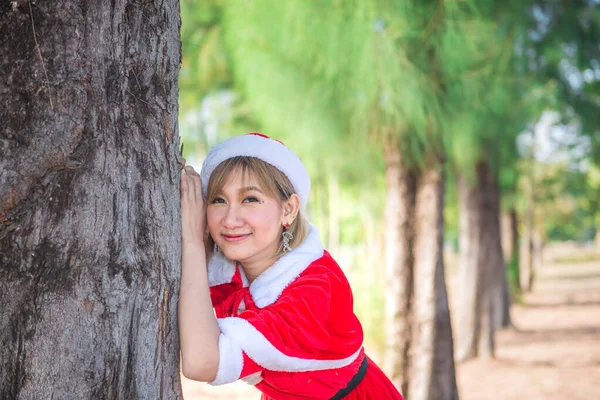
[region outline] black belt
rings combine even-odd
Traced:
[[[364,356],[360,366],[358,370],[346,386],[346,387],[337,392],[330,400],[341,400],[357,387],[363,379],[365,377],[368,365],[368,360],[366,356]]]

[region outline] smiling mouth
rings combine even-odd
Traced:
[[[222,236],[226,241],[231,242],[237,242],[242,240],[250,235],[251,234],[242,234],[240,235],[222,235]]]

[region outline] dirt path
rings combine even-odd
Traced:
[[[600,398],[600,261],[573,264],[569,263],[549,263],[541,269],[533,292],[525,296],[523,305],[513,306],[511,313],[516,329],[499,332],[496,337],[496,359],[488,361],[471,361],[458,366],[457,373],[461,400],[490,399],[564,400],[595,399]]]
[[[600,398],[600,261],[577,263],[549,263],[538,272],[538,278],[533,292],[525,296],[523,305],[514,305],[511,311],[515,329],[499,332],[496,336],[496,359],[487,361],[477,360],[457,365],[457,377],[461,400],[514,399],[541,400],[586,400]],[[206,399],[255,400],[260,397],[256,389],[240,382],[216,388],[184,380],[184,392],[186,400]]]

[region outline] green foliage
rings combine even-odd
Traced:
[[[221,136],[259,130],[281,139],[303,157],[311,175],[314,189],[310,207],[327,218],[327,181],[339,180],[342,242],[355,243],[365,237],[362,218],[383,218],[381,204],[385,187],[381,149],[391,136],[398,138],[404,159],[417,167],[429,153],[444,150],[457,170],[468,177],[479,160],[487,160],[498,175],[505,208],[519,207],[520,195],[516,184],[523,170],[517,167],[521,156],[515,148],[515,137],[536,122],[546,109],[563,109],[563,122],[575,121],[590,141],[589,161],[600,159],[599,80],[589,78],[598,72],[599,11],[591,2],[538,1],[446,2],[433,1],[333,0],[252,0],[182,0],[183,62],[180,81],[182,114],[196,113],[203,101],[226,91],[234,96],[229,118],[221,127]],[[572,196],[575,206],[567,213],[562,209],[545,219],[551,237],[577,236],[577,227],[592,227],[597,214],[597,186],[581,185],[585,190],[553,192],[555,200]],[[447,241],[454,241],[458,234],[458,215],[451,174],[445,212]],[[194,136],[186,136],[186,151],[204,151],[209,143],[203,127],[197,127]],[[555,179],[570,179],[569,175],[559,174]]]
[[[594,188],[594,167],[588,168],[587,172],[570,168],[567,163],[562,164],[539,164],[535,167],[538,172],[536,179],[535,192],[537,218],[542,224],[548,240],[560,241],[569,240],[592,240],[595,232],[595,223],[594,218],[600,209],[598,208],[598,188]]]
[[[347,1],[341,2],[292,0],[284,2],[262,1],[249,3],[232,1],[227,9],[227,24],[237,29],[228,29],[228,42],[232,48],[237,80],[267,129],[300,139],[299,144],[311,150],[330,148],[332,141],[343,151],[345,143],[355,136],[360,147],[370,146],[369,138],[391,135],[402,137],[407,159],[421,159],[420,152],[427,140],[426,129],[431,123],[431,113],[436,109],[437,97],[426,70],[411,61],[416,57],[409,57],[410,52],[416,53],[415,47],[406,47],[421,33],[410,7],[399,2],[393,3],[374,1]],[[351,153],[361,149],[354,147]]]
[[[507,278],[509,286],[509,290],[511,295],[511,299],[520,298],[521,294],[520,280],[520,276],[519,259],[518,251],[516,251],[513,256],[507,263]]]
[[[526,67],[535,74],[539,82],[553,81],[556,85],[556,108],[562,112],[565,120],[576,120],[580,125],[581,133],[591,138],[591,154],[595,154],[595,159],[600,159],[600,88],[598,74],[600,67],[600,10],[597,0],[561,1],[539,1],[530,1],[529,23],[532,32],[527,36],[526,49],[531,55]]]
[[[585,1],[473,1],[447,2],[425,0],[181,0],[183,59],[180,80],[181,127],[186,127],[186,155],[202,155],[216,138],[209,138],[204,126],[188,127],[187,116],[198,116],[200,108],[227,92],[233,99],[218,134],[224,136],[259,130],[282,140],[302,157],[310,173],[313,187],[308,203],[310,216],[326,238],[331,215],[339,215],[341,254],[335,255],[348,273],[355,291],[355,305],[371,344],[384,346],[384,287],[381,233],[385,227],[383,208],[385,181],[382,148],[391,136],[398,140],[405,161],[418,168],[432,152],[448,155],[444,239],[456,249],[459,232],[458,209],[454,174],[458,172],[471,179],[474,164],[485,159],[498,176],[503,208],[523,210],[523,197],[516,183],[533,169],[543,172],[536,177],[537,220],[543,224],[548,240],[589,239],[600,224],[600,174],[598,164],[600,157],[600,88],[598,83],[600,11]],[[517,135],[531,128],[548,109],[562,111],[563,123],[576,123],[590,141],[589,154],[584,155],[590,167],[585,171],[571,170],[565,165],[543,165],[523,159],[515,147]],[[514,302],[522,299],[517,287],[518,259],[508,262],[508,275]],[[339,184],[339,200],[331,202],[328,184],[333,180]],[[596,75],[596,79],[583,79],[586,70]]]
[[[181,8],[182,24],[181,32],[183,57],[179,80],[181,92],[180,98],[181,108],[184,113],[190,109],[197,107],[206,96],[220,89],[232,87],[231,79],[230,62],[223,40],[222,13],[224,0],[218,0],[197,1],[191,0],[182,0],[180,4]]]
[[[515,42],[522,27],[521,14],[525,11],[520,1],[471,3],[451,2],[446,6],[447,20],[443,49],[444,70],[447,81],[445,103],[447,117],[444,121],[445,138],[449,156],[462,175],[470,180],[474,180],[474,166],[482,160],[486,161],[498,175],[503,178],[502,187],[512,187],[515,181],[516,137],[532,118],[532,111],[523,104],[522,94],[531,83],[518,69],[518,55]]]

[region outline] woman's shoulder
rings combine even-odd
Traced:
[[[309,264],[292,283],[290,287],[312,283],[316,281],[320,281],[329,286],[348,288],[350,287],[347,279],[343,271],[330,253],[325,250],[322,256]]]

